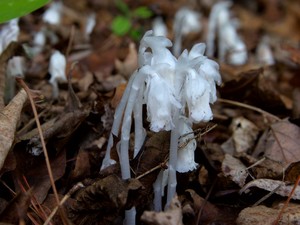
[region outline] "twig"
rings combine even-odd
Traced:
[[[297,179],[291,192],[288,197],[288,198],[281,209],[278,215],[274,224],[274,225],[278,225],[281,218],[283,214],[291,199],[296,189],[299,184],[300,180],[300,175],[298,175]]]
[[[75,34],[75,26],[72,26],[71,29],[70,33],[70,37],[67,48],[65,55],[67,59],[68,58],[70,54],[72,45],[73,43],[74,38]]]
[[[282,120],[278,117],[272,114],[257,107],[253,106],[243,103],[231,100],[226,99],[218,98],[218,100],[216,101],[229,104],[234,105],[245,108],[255,111],[267,117],[274,119],[276,121],[280,121]]]
[[[51,220],[56,213],[59,207],[63,205],[66,200],[75,192],[81,188],[85,186],[80,182],[78,183],[74,186],[70,190],[63,198],[60,202],[58,206],[55,207],[47,219],[44,223],[43,225],[48,225]]]
[[[45,160],[48,172],[50,178],[50,182],[54,193],[54,195],[58,206],[60,203],[60,202],[57,190],[55,184],[52,171],[50,162],[43,134],[37,111],[35,105],[34,101],[30,92],[30,90],[23,80],[20,78],[16,78],[17,82],[23,87],[27,94],[30,101],[33,112],[35,117],[38,130],[42,146],[43,152],[44,152]],[[61,218],[64,224],[67,225],[67,223],[65,220],[66,217],[65,216],[63,210],[60,210],[61,214]]]
[[[200,133],[191,138],[187,139],[185,142],[178,146],[179,150],[182,149],[187,146],[187,145],[191,140],[196,139],[199,137],[204,135],[209,132],[217,126],[217,124],[215,124],[211,127],[209,127],[202,133]],[[135,178],[136,179],[138,180],[147,175],[155,171],[156,170],[164,167],[164,165],[168,162],[169,158],[168,156],[163,162],[147,171],[144,173]],[[193,133],[194,133],[198,130],[195,130],[195,131],[188,133],[185,134],[180,137],[181,138]]]

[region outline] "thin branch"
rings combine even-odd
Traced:
[[[34,101],[30,92],[30,90],[29,88],[21,78],[16,78],[17,81],[26,92],[30,101],[33,112],[35,117],[38,130],[42,146],[43,152],[44,152],[45,160],[48,172],[50,178],[50,182],[54,193],[54,195],[58,206],[60,203],[60,202],[54,179],[48,154],[41,126],[38,115],[35,105]],[[68,224],[65,220],[65,218],[63,210],[61,210],[61,218],[64,224],[66,225]]]
[[[299,184],[300,180],[300,175],[298,175],[297,179],[291,192],[288,197],[288,198],[281,209],[278,215],[274,224],[274,225],[278,225],[281,218],[291,199],[295,191]]]
[[[225,103],[241,107],[249,109],[255,111],[259,113],[276,121],[280,121],[282,120],[278,117],[272,114],[257,107],[253,106],[243,103],[231,100],[226,99],[218,98],[217,102]]]

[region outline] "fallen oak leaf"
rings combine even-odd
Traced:
[[[229,178],[241,187],[244,186],[245,183],[248,176],[248,174],[246,166],[239,160],[228,154],[226,154],[224,159],[222,163],[222,171],[226,177],[231,177]]]
[[[19,92],[4,109],[0,111],[0,169],[2,168],[7,155],[12,146],[14,141],[17,124],[19,122],[20,116],[23,106],[27,99],[27,95],[24,89],[21,89]]]
[[[280,209],[277,208],[279,207],[274,208],[270,208],[262,205],[254,207],[248,207],[242,210],[239,215],[236,221],[238,225],[273,225],[276,219],[276,215],[279,213]],[[285,224],[299,224],[300,216],[299,212],[300,210],[300,205],[296,204],[290,203],[282,217],[280,223],[278,223],[282,225]]]
[[[269,179],[256,179],[246,184],[240,191],[240,193],[242,193],[246,191],[248,189],[252,187],[256,187],[268,191],[272,192],[284,197],[289,196],[294,186],[293,184],[291,185],[289,185],[282,181]],[[291,199],[300,200],[300,186],[297,186],[294,193]]]
[[[14,56],[26,56],[25,50],[24,49],[21,45],[16,42],[11,42],[9,45],[0,56],[0,110],[4,108],[4,96],[6,79],[6,65],[9,59]]]
[[[141,220],[147,224],[156,225],[183,225],[182,220],[182,212],[181,205],[179,201],[177,196],[175,196],[171,202],[169,209],[168,209],[164,212],[160,212],[146,211],[142,214],[141,219]]]
[[[278,162],[281,162],[284,168],[286,168],[292,163],[300,161],[300,138],[299,140],[300,134],[300,129],[297,125],[293,124],[286,120],[280,121],[272,124],[267,134],[266,142],[262,144],[261,148],[265,148],[265,156],[268,158]]]
[[[142,187],[141,183],[135,179],[123,180],[114,174],[109,176],[102,179],[98,179],[90,185],[80,190],[76,197],[76,201],[70,212],[71,219],[78,224],[94,224],[97,220],[97,224],[113,224],[112,222],[116,220],[121,214],[125,210],[128,196],[130,191],[136,191]]]

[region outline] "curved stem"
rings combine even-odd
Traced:
[[[119,130],[121,125],[121,121],[123,117],[124,110],[127,104],[127,103],[131,89],[132,84],[135,77],[137,73],[135,72],[131,77],[128,83],[124,92],[121,100],[117,107],[114,115],[114,119],[111,132],[109,138],[106,151],[105,156],[103,160],[102,165],[100,170],[104,169],[109,166],[115,163],[111,158],[110,156],[112,145],[113,147],[113,135],[118,136]]]
[[[135,104],[134,110],[134,114],[135,132],[134,153],[133,157],[134,159],[139,152],[144,142],[146,135],[146,131],[143,126],[143,111],[142,113],[143,107],[143,98],[144,86],[141,86],[140,91],[139,89],[138,99],[137,97],[138,104]]]
[[[120,159],[121,171],[122,175],[122,179],[127,179],[131,177],[130,174],[129,156],[128,153],[130,135],[130,131],[132,122],[132,115],[133,109],[136,104],[141,104],[143,103],[138,101],[138,97],[140,89],[144,82],[146,77],[143,73],[142,73],[137,74],[137,75],[132,83],[131,90],[128,99],[124,115],[121,133],[120,156],[119,154]]]
[[[168,180],[168,188],[167,199],[166,208],[168,208],[169,207],[172,200],[175,195],[176,191],[177,180],[176,177],[177,154],[178,148],[178,143],[179,133],[178,129],[179,119],[179,110],[176,110],[173,119],[174,127],[171,132],[170,149],[169,162],[168,169],[169,173]]]

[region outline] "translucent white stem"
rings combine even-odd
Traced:
[[[162,194],[163,178],[163,171],[161,170],[157,177],[157,178],[153,185],[154,195],[154,202],[153,200],[154,206],[154,210],[158,212],[162,210]]]
[[[146,135],[146,131],[143,126],[143,112],[142,114],[143,107],[143,103],[142,105],[143,98],[144,86],[140,86],[142,87],[140,88],[137,100],[138,104],[135,104],[134,111],[135,132],[134,157],[133,155],[134,159],[139,152],[144,142]]]
[[[128,99],[126,107],[124,114],[123,124],[122,125],[121,136],[120,157],[120,161],[122,177],[123,179],[127,179],[130,178],[130,172],[129,159],[128,152],[129,144],[130,132],[132,121],[132,114],[135,104],[142,104],[142,102],[138,102],[138,96],[140,87],[144,84],[145,78],[147,76],[143,76],[143,74],[138,74],[140,75],[136,76],[132,84],[131,90]]]
[[[135,225],[136,223],[136,209],[137,208],[133,207],[129,210],[125,210],[125,220],[123,222],[124,225]]]
[[[114,115],[114,119],[110,136],[108,142],[105,156],[102,163],[101,170],[115,163],[111,158],[110,155],[112,146],[113,146],[113,134],[116,136],[118,136],[119,130],[121,125],[121,121],[123,117],[123,113],[125,109],[129,96],[131,89],[132,84],[135,77],[137,73],[135,72],[131,77],[127,85],[120,102],[117,107]]]
[[[174,127],[171,132],[170,149],[169,153],[169,157],[168,172],[169,170],[168,177],[168,187],[167,200],[166,207],[167,209],[170,205],[171,201],[175,195],[176,191],[177,180],[176,179],[176,169],[177,159],[178,143],[179,133],[178,129],[179,119],[179,110],[175,110],[173,119]]]

